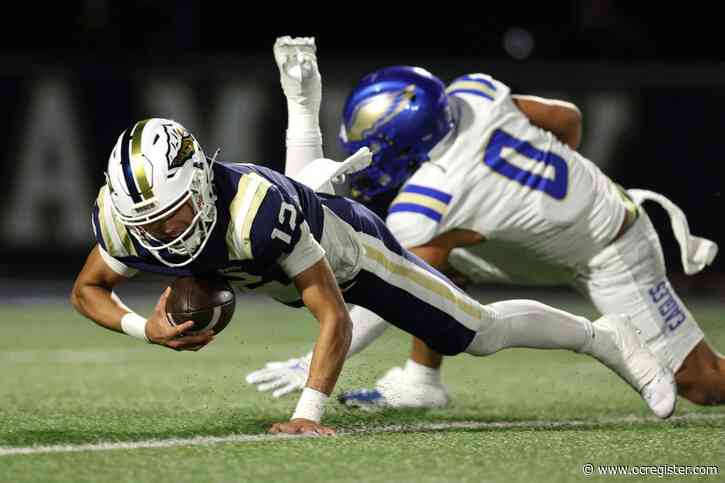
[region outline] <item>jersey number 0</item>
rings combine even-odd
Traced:
[[[551,152],[539,150],[526,141],[514,137],[502,130],[497,129],[492,134],[484,154],[484,163],[494,171],[522,185],[542,192],[560,201],[566,197],[568,186],[568,166],[563,158]],[[519,155],[543,164],[545,169],[549,167],[553,168],[553,177],[548,177],[528,171],[513,164],[507,160],[503,153],[504,148],[509,148]]]

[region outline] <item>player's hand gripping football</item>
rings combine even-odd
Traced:
[[[274,362],[268,362],[264,368],[251,372],[246,377],[247,383],[257,385],[258,391],[269,391],[273,390],[272,397],[279,398],[292,392],[301,390],[304,388],[309,375],[309,366],[312,354],[313,353],[309,353],[301,358],[294,358],[286,361]]]
[[[171,291],[169,286],[160,297],[152,315],[147,321],[145,328],[146,336],[151,343],[165,346],[178,351],[186,350],[193,351],[197,351],[213,340],[214,336],[212,330],[192,335],[184,335],[184,332],[193,326],[194,322],[190,320],[176,326],[172,326],[169,322],[166,315],[166,301]]]
[[[289,99],[304,105],[320,104],[321,98],[321,78],[317,63],[315,41],[314,37],[294,37],[285,36],[277,38],[273,48],[274,55],[280,74],[280,79],[284,94]]]
[[[298,418],[287,422],[273,424],[269,431],[270,433],[283,434],[300,434],[322,436],[334,436],[336,433],[334,429],[329,427],[324,426],[312,420]]]

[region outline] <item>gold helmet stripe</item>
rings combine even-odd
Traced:
[[[132,131],[131,148],[131,162],[133,175],[140,193],[145,201],[153,197],[152,185],[149,181],[145,167],[145,163],[144,156],[142,152],[142,134],[145,126],[149,119],[137,122]]]

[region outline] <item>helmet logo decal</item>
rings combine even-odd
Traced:
[[[415,84],[410,84],[403,89],[397,92],[384,93],[372,97],[358,107],[351,117],[350,127],[347,130],[347,137],[349,141],[361,141],[371,131],[389,122],[397,115],[409,107],[412,99],[415,95]]]
[[[193,140],[191,136],[187,134],[188,135],[182,135],[181,146],[176,156],[168,167],[171,169],[183,166],[186,161],[192,158],[195,151],[194,146]]]
[[[192,158],[195,152],[194,139],[188,132],[178,129],[169,129],[173,125],[164,123],[163,128],[167,135],[168,139],[166,158],[169,172],[168,177],[173,176],[178,168],[182,167],[188,160]]]

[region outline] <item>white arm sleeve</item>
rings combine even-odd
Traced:
[[[372,312],[362,307],[356,306],[352,306],[350,313],[353,325],[352,330],[352,340],[346,358],[349,358],[354,355],[363,350],[382,334],[391,325],[383,319]]]

